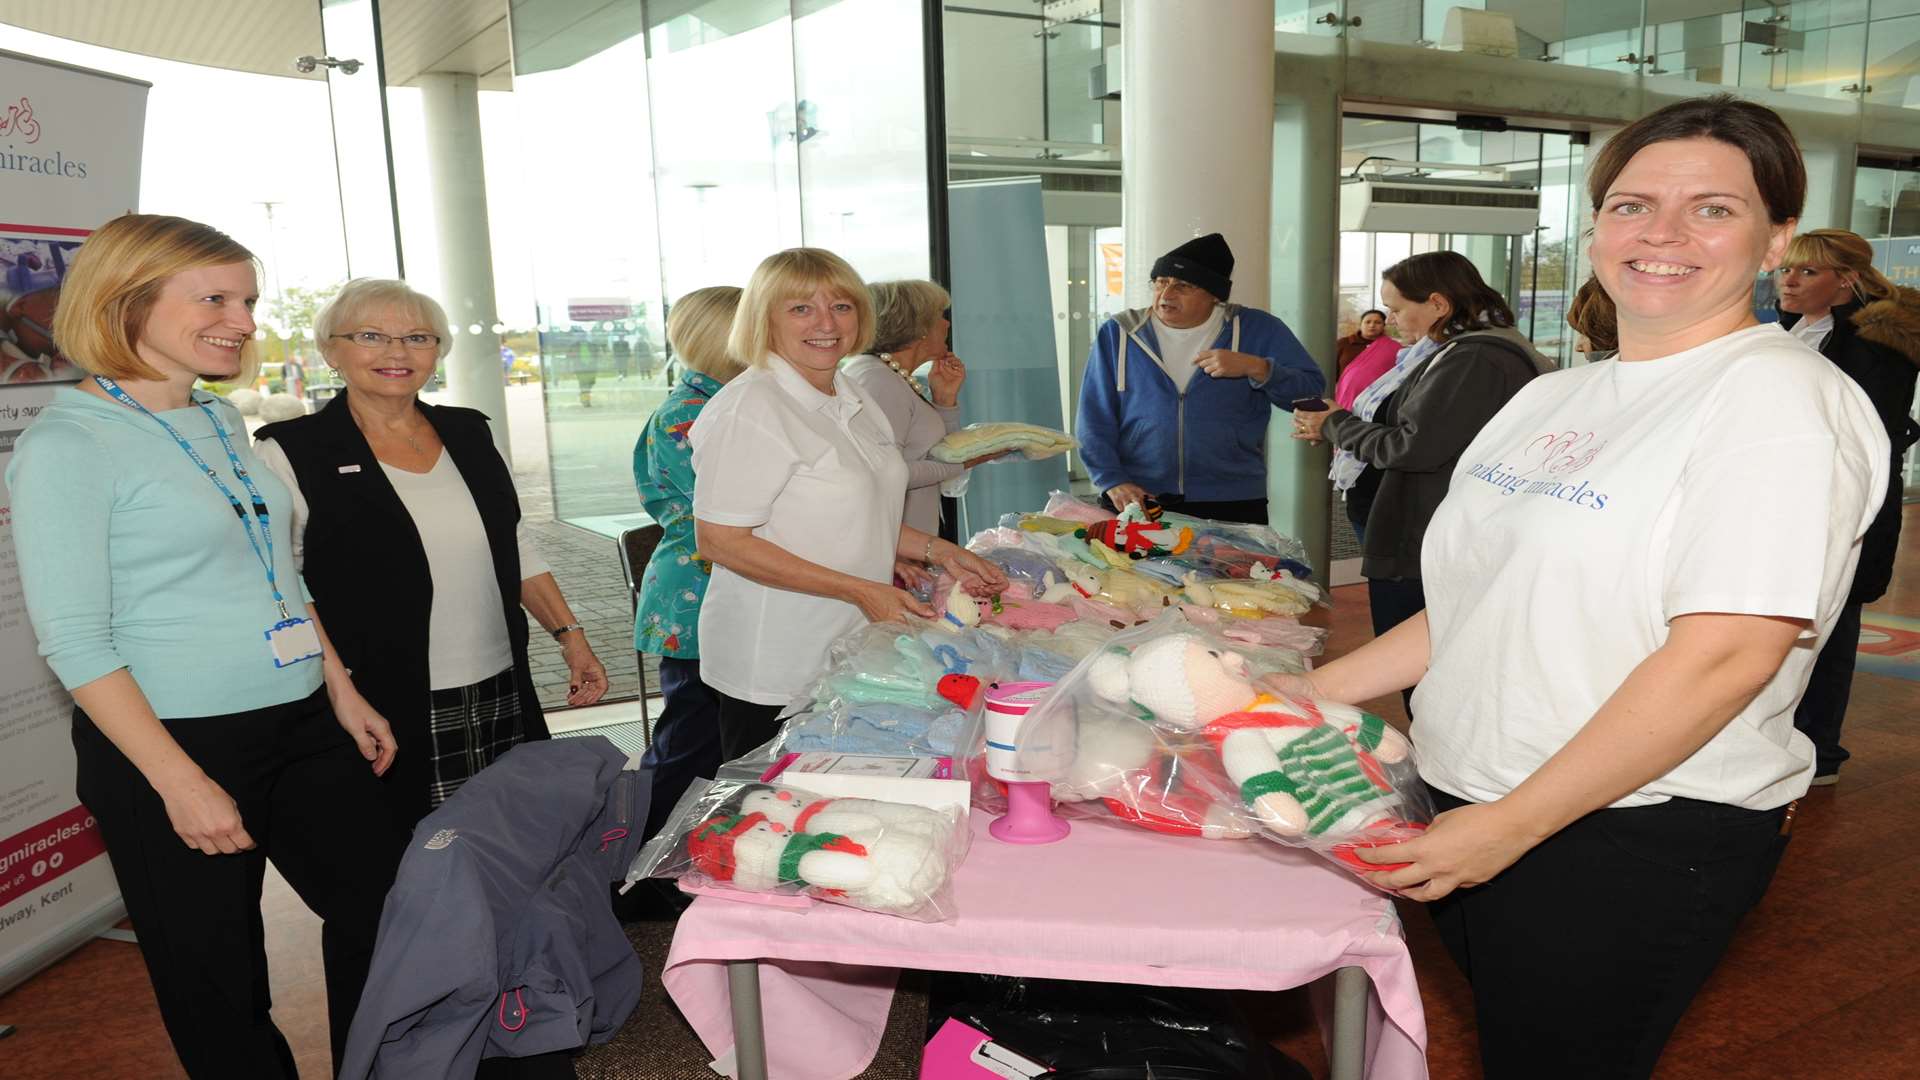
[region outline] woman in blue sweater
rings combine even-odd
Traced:
[[[369,966],[381,909],[405,840],[381,806],[374,778],[394,760],[389,726],[355,691],[308,607],[292,557],[289,493],[253,456],[237,409],[193,384],[236,379],[244,369],[258,289],[253,255],[220,232],[180,218],[127,214],[91,235],[66,278],[53,332],[62,350],[92,377],[60,391],[18,443],[7,472],[23,591],[42,655],[73,696],[78,793],[99,824],[174,1049],[190,1077],[294,1077],[293,1055],[272,1020],[259,901],[268,858],[322,920],[330,1027],[337,1060]]]

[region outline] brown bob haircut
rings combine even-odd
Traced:
[[[1566,316],[1569,326],[1587,339],[1592,349],[1597,352],[1618,351],[1617,315],[1613,303],[1596,278],[1589,277],[1579,288],[1571,301]]]
[[[243,262],[258,264],[253,253],[222,232],[206,225],[173,216],[128,214],[113,219],[89,235],[76,254],[62,285],[53,323],[53,338],[65,355],[88,373],[124,380],[151,381],[163,377],[138,356],[136,347],[165,281],[184,271]],[[251,339],[242,348],[240,382],[249,383],[257,366]]]
[[[1497,327],[1508,328],[1515,326],[1515,318],[1505,300],[1485,282],[1472,262],[1455,251],[1435,251],[1411,256],[1388,267],[1381,276],[1409,301],[1424,302],[1436,293],[1445,298],[1451,307],[1447,317],[1430,331],[1430,337],[1443,341],[1460,333]]]
[[[1725,93],[1671,103],[1631,124],[1609,139],[1593,160],[1587,183],[1592,209],[1597,212],[1617,177],[1637,153],[1654,143],[1706,137],[1744,152],[1772,224],[1777,226],[1800,217],[1804,204],[1807,182],[1801,151],[1792,132],[1778,114],[1764,106]]]

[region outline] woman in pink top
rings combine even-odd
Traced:
[[[1337,380],[1334,397],[1339,408],[1351,411],[1356,397],[1381,375],[1392,368],[1402,344],[1390,335],[1383,333],[1377,337],[1345,366]]]

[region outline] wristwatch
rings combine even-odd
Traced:
[[[572,631],[584,631],[584,626],[577,624],[568,624],[552,629],[550,633],[556,641],[560,639],[565,634]]]

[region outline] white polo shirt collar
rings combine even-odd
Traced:
[[[768,354],[766,365],[773,375],[776,383],[804,408],[814,411],[835,412],[843,422],[859,412],[865,403],[843,372],[836,369],[833,382],[834,394],[826,394],[818,389],[792,364],[776,354]]]

